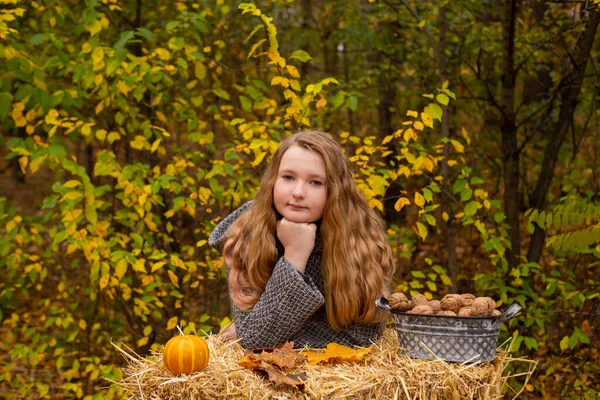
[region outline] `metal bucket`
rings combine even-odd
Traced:
[[[382,297],[375,302],[378,308],[389,313],[394,319],[400,347],[402,352],[413,358],[432,360],[440,358],[446,361],[468,363],[494,361],[501,322],[509,320],[521,310],[521,306],[515,303],[508,308],[501,316],[471,317],[446,316],[427,314],[416,314],[392,311],[386,298]]]

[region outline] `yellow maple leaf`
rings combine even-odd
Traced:
[[[333,364],[347,362],[354,362],[363,361],[366,355],[372,352],[372,348],[361,348],[353,349],[349,347],[335,343],[329,343],[324,351],[319,351],[311,350],[300,352],[307,358],[309,365],[318,365]]]

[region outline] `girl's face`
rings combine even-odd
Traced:
[[[274,204],[278,212],[287,220],[298,223],[312,223],[322,218],[327,198],[326,184],[327,180],[325,164],[321,155],[302,147],[292,146],[283,154],[280,164],[273,191]]]

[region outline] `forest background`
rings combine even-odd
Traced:
[[[539,361],[534,377],[525,388],[525,398],[597,398],[600,390],[600,356],[598,344],[600,270],[599,147],[599,1],[566,1],[262,0],[250,5],[234,1],[0,0],[0,398],[117,398],[122,394],[105,379],[119,380],[124,362],[110,342],[124,343],[143,355],[160,348],[180,328],[187,333],[216,332],[230,317],[222,260],[205,242],[215,223],[255,194],[264,165],[282,137],[298,129],[323,129],[341,143],[355,167],[358,187],[385,219],[398,266],[393,289],[438,298],[452,291],[494,296],[501,310],[518,301],[525,311],[502,327],[500,342],[513,336],[513,353]]]

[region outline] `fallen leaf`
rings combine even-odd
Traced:
[[[260,356],[253,353],[248,353],[250,354],[246,354],[243,358],[238,361],[238,365],[242,367],[249,368],[255,368],[260,366],[261,365]]]
[[[293,342],[287,342],[285,344],[271,348],[253,350],[245,355],[245,357],[238,361],[238,364],[243,367],[249,368],[253,368],[263,365],[260,363],[264,362],[282,369],[285,368],[293,368],[299,360],[304,360],[303,356],[293,349]]]
[[[265,366],[261,367],[252,368],[256,371],[267,375],[270,381],[274,382],[275,386],[286,386],[295,387],[300,390],[304,390],[304,385],[307,379],[308,379],[306,373],[292,374],[285,374],[273,367]]]
[[[299,354],[299,352],[293,349],[293,342],[287,342],[285,344],[271,348],[257,349],[251,350],[241,359],[237,362],[240,366],[251,369],[258,373],[265,376],[277,386],[283,386],[294,387],[300,390],[304,390],[304,384],[307,379],[307,375],[303,372],[298,374],[286,374],[281,370],[293,368],[299,360],[305,360],[305,357]]]
[[[365,356],[371,352],[372,348],[361,348],[355,349],[335,343],[329,343],[324,351],[319,351],[311,350],[300,352],[307,358],[309,365],[320,365],[333,364],[347,362],[356,362],[364,360]]]

